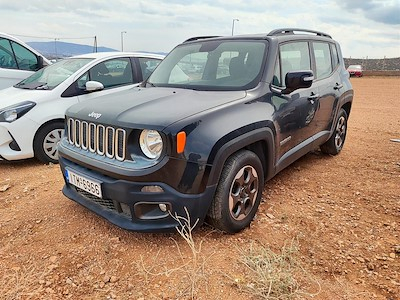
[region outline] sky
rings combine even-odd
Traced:
[[[121,39],[125,51],[168,52],[181,42],[193,36],[216,35],[231,35],[233,22],[235,35],[258,33],[267,33],[276,28],[303,28],[321,31],[329,34],[340,43],[344,57],[361,58],[387,58],[400,57],[400,0],[311,0],[307,1],[289,0],[174,0],[70,0],[66,1],[42,0],[0,0],[0,31],[17,36],[24,41],[47,41],[56,39],[61,41],[92,45],[96,35],[98,45],[121,50]]]

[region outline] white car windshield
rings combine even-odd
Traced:
[[[53,89],[68,78],[70,76],[94,59],[88,58],[68,58],[55,63],[45,68],[38,71],[29,77],[13,86],[17,88],[28,89],[36,89],[49,90]]]
[[[211,40],[207,41],[183,44],[174,49],[160,64],[151,75],[147,82],[152,86],[185,88],[199,90],[240,90],[252,88],[260,81],[264,59],[266,56],[266,41],[232,40]]]

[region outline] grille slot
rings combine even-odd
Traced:
[[[113,210],[115,210],[115,207],[113,201],[109,199],[102,199],[95,196],[77,187],[75,187],[76,191],[83,196],[89,200],[98,204],[106,208]]]
[[[102,199],[95,196],[77,187],[74,187],[77,192],[88,200],[97,204],[105,208],[114,211],[115,213],[119,213],[122,216],[127,218],[131,220],[132,218],[131,212],[129,207],[127,204],[123,203],[116,202],[116,204],[115,204],[113,200],[109,199]],[[116,205],[120,206],[120,209],[117,209]]]
[[[90,123],[70,118],[69,118],[67,123],[68,129],[68,139],[70,144],[87,151],[103,156],[120,161],[125,160],[126,152],[125,153],[126,143],[126,130],[119,128],[114,128],[110,126],[105,126],[101,124]]]

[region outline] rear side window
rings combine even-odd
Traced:
[[[142,79],[145,80],[149,77],[156,67],[157,67],[161,60],[152,58],[146,58],[142,57],[144,58],[139,58],[140,68],[141,66]]]
[[[330,48],[328,43],[320,42],[313,42],[313,49],[315,58],[316,70],[316,79],[321,79],[329,77],[333,70],[332,67],[332,60],[331,55]]]
[[[13,52],[11,46],[10,41],[6,39],[0,38],[0,66],[1,68],[14,69],[18,69],[18,67],[16,61],[15,61]]]
[[[332,59],[332,64],[334,70],[339,64],[339,58],[336,46],[335,44],[330,44]]]
[[[285,87],[285,77],[287,73],[291,71],[306,70],[311,70],[310,55],[309,49],[308,42],[293,42],[289,43],[286,43],[280,46],[279,51],[279,59],[276,64],[275,71],[275,75],[273,80],[273,84],[281,87]]]

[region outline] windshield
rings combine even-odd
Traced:
[[[266,55],[266,41],[252,41],[248,40],[236,41],[220,41],[205,41],[181,45],[174,49],[159,65],[148,79],[148,83],[153,86],[170,87],[176,87],[200,90],[235,90],[248,89],[256,86],[260,79],[263,64],[263,60]]]
[[[62,60],[47,67],[38,71],[29,77],[14,86],[14,87],[26,89],[40,89],[49,90],[53,89],[68,78],[70,76],[88,63],[94,59],[88,58],[71,58]]]

